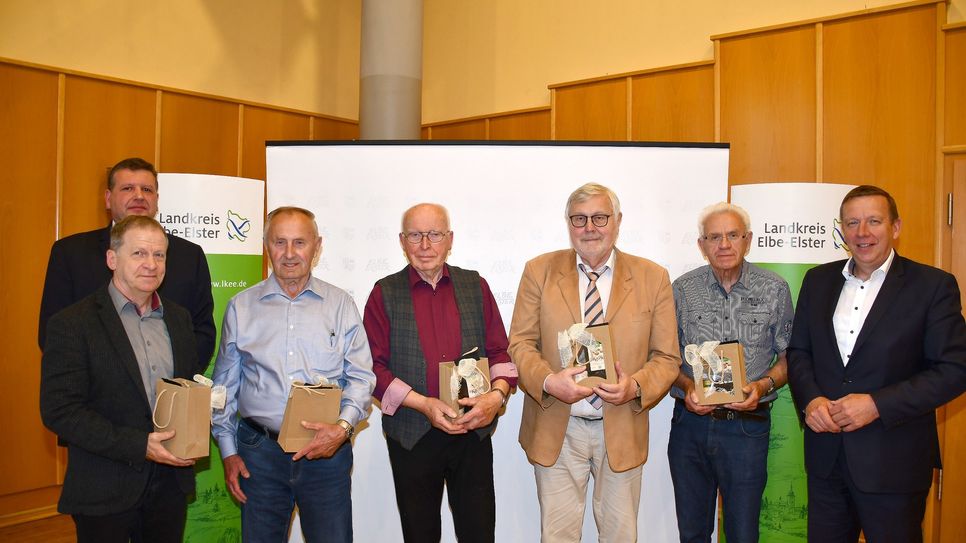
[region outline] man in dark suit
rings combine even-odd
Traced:
[[[941,466],[934,409],[966,391],[966,327],[961,310],[960,294],[955,278],[944,271],[903,258],[892,249],[901,227],[895,201],[886,191],[874,186],[859,186],[848,193],[840,206],[843,234],[853,258],[812,268],[803,279],[788,352],[789,380],[796,405],[805,425],[805,462],[808,473],[808,541],[828,543],[857,541],[861,528],[868,542],[922,542],[921,524],[934,468]]]
[[[41,304],[38,337],[40,348],[44,349],[47,322],[55,313],[89,295],[111,279],[111,272],[104,263],[110,239],[111,224],[104,228],[76,234],[57,241],[51,249]],[[200,361],[208,363],[214,350],[215,334],[210,274],[204,253],[198,245],[173,235],[168,235],[167,276],[159,291],[161,295],[188,309],[191,315],[197,340],[197,355]],[[157,173],[152,164],[139,158],[129,158],[118,162],[108,174],[105,202],[114,223],[130,215],[140,215],[153,218],[158,212],[158,192]]]
[[[180,459],[166,450],[161,442],[174,437],[174,431],[154,432],[151,418],[158,378],[189,377],[205,367],[197,358],[190,317],[186,310],[156,293],[165,273],[167,239],[161,226],[151,218],[131,215],[115,224],[105,262],[114,273],[111,280],[86,298],[51,317],[42,363],[40,406],[43,423],[68,446],[68,463],[58,510],[74,517],[79,542],[181,542],[187,510],[186,496],[194,491],[193,460]]]

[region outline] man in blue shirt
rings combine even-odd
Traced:
[[[227,305],[213,378],[215,383],[227,387],[226,409],[214,412],[212,433],[218,442],[224,462],[226,483],[233,496],[242,504],[242,536],[245,541],[286,541],[294,504],[299,506],[302,531],[308,541],[352,541],[350,478],[353,457],[350,440],[357,424],[367,416],[375,381],[366,333],[354,301],[346,292],[310,275],[321,252],[321,240],[312,212],[301,208],[284,207],[272,211],[266,219],[265,244],[273,272],[267,279],[236,295]],[[276,442],[292,382],[317,383],[321,377],[342,388],[339,421],[335,424],[304,420],[303,426],[317,432],[313,440],[293,456],[284,452]]]
[[[712,341],[739,341],[743,349],[745,364],[745,400],[719,406],[699,404],[690,365],[684,362],[671,394],[676,399],[668,448],[669,464],[674,489],[680,541],[684,543],[710,543],[719,488],[723,499],[724,529],[728,542],[756,542],[759,538],[759,519],[761,500],[767,478],[767,457],[770,428],[770,405],[787,379],[786,349],[791,335],[793,314],[788,284],[776,274],[748,263],[745,259],[752,242],[749,216],[740,206],[723,202],[706,208],[700,213],[698,247],[709,264],[682,275],[672,283],[678,324],[678,334],[683,360],[685,345]]]

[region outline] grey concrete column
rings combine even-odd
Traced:
[[[364,140],[383,139],[419,139],[421,124],[422,19],[423,15],[423,0],[363,0],[361,23],[360,96],[360,138]]]

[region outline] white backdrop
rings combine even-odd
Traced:
[[[314,273],[321,278],[351,292],[361,312],[374,282],[407,264],[397,239],[402,211],[414,204],[427,201],[447,206],[455,241],[449,263],[479,271],[491,286],[508,329],[518,284],[525,262],[542,253],[570,246],[563,210],[569,193],[586,181],[600,182],[617,191],[624,214],[618,248],[660,263],[675,277],[704,263],[696,247],[698,211],[706,205],[727,199],[728,148],[709,146],[675,147],[610,144],[377,144],[365,142],[267,146],[267,209],[294,204],[314,211],[324,239],[322,257]],[[539,512],[532,468],[517,441],[522,400],[514,395],[493,438],[498,540],[530,542],[539,540]],[[352,494],[355,537],[357,541],[402,541],[385,441],[381,431],[380,412],[374,407],[368,426],[356,435]],[[663,542],[678,540],[666,451],[672,404],[667,398],[650,413],[650,454],[645,468],[639,523],[641,541]],[[450,514],[444,497],[443,541],[455,541]],[[597,539],[590,506],[586,508],[584,540]],[[296,523],[292,539],[301,539]]]

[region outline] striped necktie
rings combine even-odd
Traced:
[[[609,268],[605,265],[599,272],[590,270],[581,263],[578,268],[588,277],[589,281],[584,301],[583,321],[588,325],[593,325],[598,323],[603,320],[604,310],[600,293],[596,283],[599,278]],[[585,400],[598,410],[602,408],[603,402],[597,394],[593,394]]]
[[[597,281],[602,274],[606,272],[609,266],[605,266],[599,271],[588,270],[583,264],[580,264],[580,268],[589,279],[587,290],[584,301],[583,321],[589,325],[593,325],[599,323],[603,318],[604,310],[600,293],[597,287]]]

